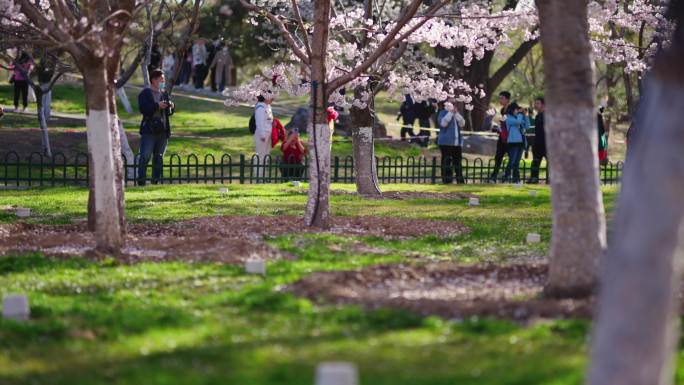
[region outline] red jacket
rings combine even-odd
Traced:
[[[290,146],[285,147],[285,142],[283,142],[281,146],[281,150],[283,154],[284,163],[289,164],[301,164],[306,153],[306,147],[304,146],[303,150],[300,150],[298,146],[294,144],[288,145]]]
[[[278,119],[274,119],[273,121],[272,128],[272,148],[276,147],[275,146],[279,141],[280,140],[285,141],[286,134],[284,126],[281,123]]]

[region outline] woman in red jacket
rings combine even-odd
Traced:
[[[301,178],[304,170],[303,163],[304,157],[306,153],[306,148],[301,140],[297,129],[293,129],[289,133],[286,140],[282,143],[281,148],[283,155],[283,161],[281,167],[282,177],[287,180],[297,179]]]

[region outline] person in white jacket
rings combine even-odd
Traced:
[[[175,66],[176,63],[174,53],[169,50],[165,56],[164,57],[162,63],[162,69],[165,75],[166,79],[172,79],[174,78]]]
[[[273,115],[271,105],[273,98],[273,94],[269,92],[258,97],[258,102],[255,107],[255,117],[256,129],[254,135],[255,148],[259,163],[261,167],[257,167],[257,177],[262,178],[265,176],[267,156],[269,155],[272,147],[271,144],[272,138],[271,140],[273,121]]]

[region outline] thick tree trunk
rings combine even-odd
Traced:
[[[382,196],[377,177],[376,165],[374,149],[374,117],[369,104],[365,109],[361,109],[354,106],[351,110],[353,155],[355,174],[355,180],[358,194],[365,196],[378,197]],[[355,91],[355,98],[360,98],[364,88],[357,88]]]
[[[326,80],[326,56],[329,30],[330,10],[330,0],[320,0],[315,2],[314,15],[314,28],[312,42],[311,69],[312,81],[312,104],[316,110],[312,120],[314,124],[311,131],[309,147],[310,160],[309,165],[309,173],[310,183],[305,214],[305,225],[324,228],[329,227],[329,206],[331,135],[330,128],[327,122],[327,115],[326,111],[328,96]]]
[[[112,135],[112,126],[110,116],[105,65],[101,59],[91,58],[88,63],[82,66],[86,94],[87,116],[86,122],[90,163],[91,199],[89,203],[89,222],[94,222],[96,243],[99,250],[107,252],[118,252],[123,245],[125,227],[120,208],[122,198],[117,181],[117,167],[120,171],[120,155],[118,162],[114,153],[120,153],[120,148],[115,148],[118,144],[118,135]]]
[[[604,208],[599,184],[596,113],[594,109],[594,89],[587,16],[587,0],[570,2],[563,0],[537,0],[540,17],[541,35],[545,73],[547,145],[551,173],[553,222],[550,256],[549,277],[546,288],[546,294],[552,296],[582,296],[590,294],[594,289],[598,261],[604,250],[606,241]]]
[[[644,90],[635,121],[636,133],[632,140],[616,214],[614,235],[604,266],[598,312],[593,340],[592,365],[588,379],[590,385],[616,384],[625,385],[667,385],[673,382],[674,353],[678,343],[679,325],[678,308],[684,236],[684,157],[681,150],[684,143],[680,113],[684,108],[684,76],[681,71],[684,66],[684,6],[679,4],[679,24],[670,52],[658,57],[651,74],[645,79]]]

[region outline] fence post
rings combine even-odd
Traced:
[[[245,182],[245,156],[244,154],[240,154],[239,175],[240,184],[244,184]]]
[[[338,183],[339,179],[339,158],[340,157],[336,156],[334,158],[334,170],[333,183]]]
[[[431,171],[431,182],[432,184],[436,184],[436,174],[437,164],[436,157],[433,156],[432,160]]]

